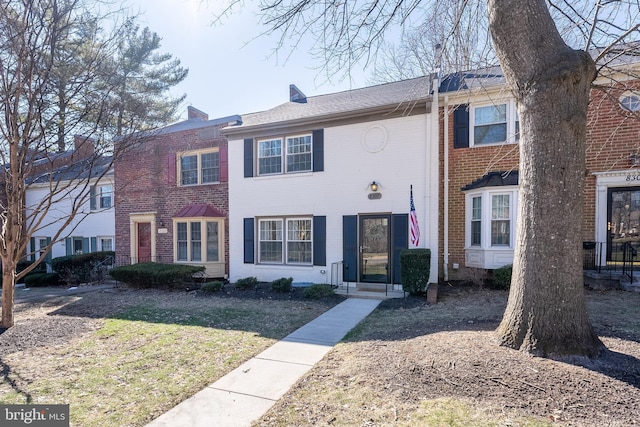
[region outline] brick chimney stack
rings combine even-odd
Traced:
[[[205,121],[209,120],[208,114],[201,111],[191,106],[188,106],[188,118],[189,120],[199,118]]]
[[[80,135],[74,135],[74,145],[75,151],[79,156],[83,157],[88,157],[92,156],[95,152],[95,140],[91,138]]]

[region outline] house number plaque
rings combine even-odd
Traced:
[[[374,200],[381,199],[382,195],[381,193],[369,193],[368,195],[368,199],[370,200]]]

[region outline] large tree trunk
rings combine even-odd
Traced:
[[[587,53],[570,49],[559,36],[544,0],[489,0],[490,28],[505,76],[518,102],[521,134],[520,145],[520,186],[513,276],[508,305],[498,331],[501,344],[543,357],[559,357],[573,355],[595,357],[604,347],[591,327],[584,298],[582,263],[582,215],[585,166],[586,118],[590,86],[595,76],[595,64]]]

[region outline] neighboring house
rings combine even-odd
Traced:
[[[519,140],[519,126],[514,99],[505,87],[505,81],[499,68],[481,71],[457,74],[443,79],[440,90],[441,127],[446,130],[443,135],[443,163],[442,182],[449,183],[443,190],[441,213],[443,220],[441,258],[444,278],[458,278],[465,267],[494,269],[513,262],[518,196]],[[604,265],[608,261],[617,259],[622,243],[640,244],[640,152],[640,122],[637,117],[640,110],[640,93],[622,89],[612,98],[593,88],[588,119],[588,136],[586,158],[583,231],[582,238],[588,249],[595,247],[595,263]],[[609,85],[611,81],[603,77],[597,84]]]
[[[413,195],[421,235],[417,247],[432,249],[431,282],[438,281],[438,210],[439,164],[437,115],[432,114],[431,78],[425,77],[416,79],[319,96],[307,97],[292,84],[290,88],[290,101],[266,111],[242,116],[242,125],[223,128],[222,132],[229,140],[230,280],[253,276],[263,281],[291,277],[297,282],[342,284],[346,282],[381,289],[390,284],[400,285],[399,253],[403,249],[416,246],[410,242],[410,188]]]
[[[48,263],[55,257],[74,254],[114,250],[115,224],[113,204],[114,196],[114,186],[111,156],[94,157],[93,150],[80,155],[73,151],[52,154],[45,159],[48,165],[54,164],[59,166],[51,172],[46,172],[28,179],[25,200],[26,214],[30,224],[39,221],[39,225],[31,236],[28,251],[28,259],[35,260],[38,251],[44,251],[58,235],[44,261]],[[84,139],[76,137],[76,146],[86,146],[91,145]],[[76,213],[69,223],[69,218],[75,207]]]
[[[116,242],[118,247],[117,264],[125,264],[151,261],[206,265],[206,273],[212,277],[226,277],[229,271],[228,168],[226,139],[220,134],[220,128],[240,121],[239,115],[209,121],[207,114],[189,106],[187,120],[180,122],[137,136],[138,141],[121,155],[115,165],[116,195]]]

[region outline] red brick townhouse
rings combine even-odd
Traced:
[[[442,182],[440,212],[440,250],[444,280],[468,277],[469,268],[494,269],[513,262],[518,197],[519,129],[515,101],[507,89],[500,68],[454,75],[443,79],[439,91],[440,112],[441,170]],[[640,91],[632,89],[640,86],[622,75],[610,75],[598,78],[592,90],[588,124],[587,159],[582,240],[589,243],[585,247],[594,250],[594,261],[599,266],[619,259],[623,244],[640,245],[640,119]],[[597,87],[614,87],[607,93]],[[623,66],[637,67],[637,63]]]
[[[189,263],[206,266],[206,273],[212,277],[225,277],[229,274],[228,181],[228,164],[227,141],[220,133],[220,128],[240,121],[239,115],[209,120],[208,115],[194,108],[188,107],[188,119],[148,133],[116,162],[115,169],[116,196],[115,227],[118,264],[124,264],[148,261]]]

